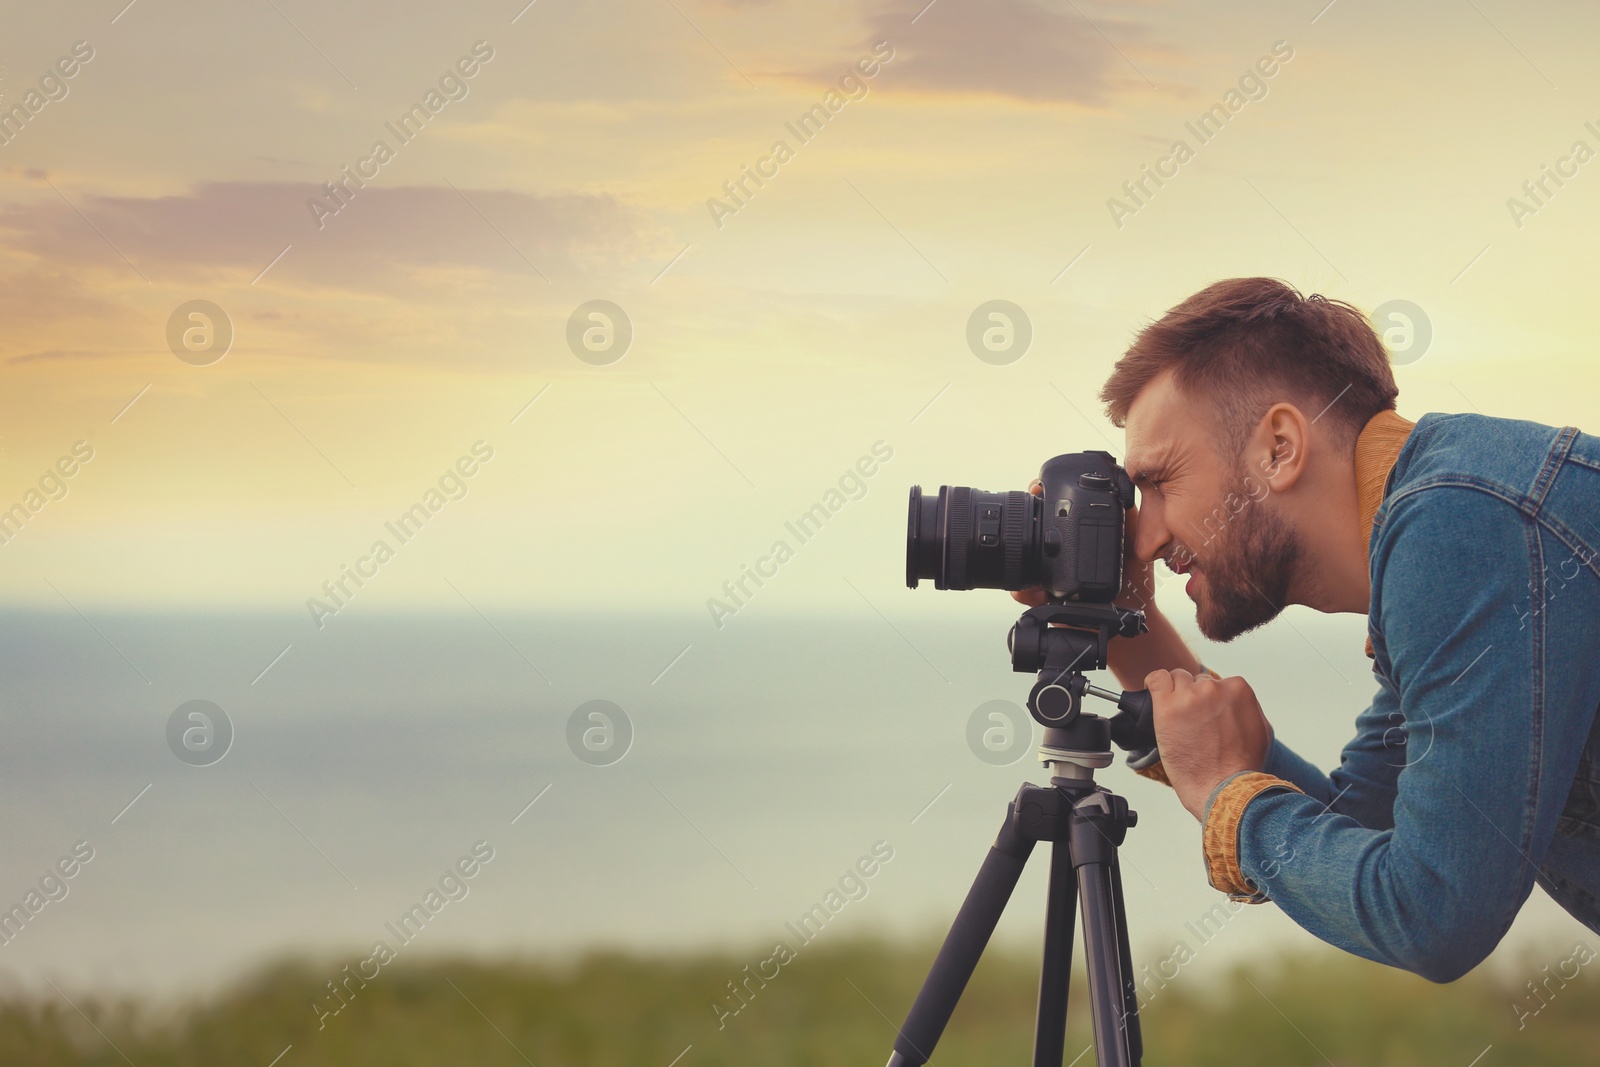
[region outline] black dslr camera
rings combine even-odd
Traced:
[[[1013,590],[1042,586],[1053,600],[1109,604],[1119,593],[1123,568],[1124,512],[1134,505],[1134,488],[1125,470],[1105,451],[1062,454],[1046,461],[1040,469],[1041,495],[1022,492],[989,493],[967,487],[941,486],[936,499],[923,496],[920,485],[910,489],[907,547],[907,585],[914,590],[921,578],[933,578],[937,589],[987,588]]]

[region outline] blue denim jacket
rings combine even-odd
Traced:
[[[1600,933],[1600,728],[1600,439],[1575,430],[1468,414],[1427,414],[1418,420],[1394,462],[1371,532],[1369,629],[1377,691],[1330,776],[1274,739],[1264,770],[1305,790],[1303,795],[1279,786],[1250,801],[1239,824],[1239,870],[1299,925],[1344,950],[1442,982],[1457,979],[1485,958],[1505,934],[1536,882],[1588,928]]]

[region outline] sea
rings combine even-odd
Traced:
[[[1006,606],[974,611],[931,597],[929,614],[778,615],[742,612],[718,626],[703,613],[342,613],[318,630],[301,614],[55,612],[15,609],[0,616],[0,803],[4,861],[0,881],[0,985],[12,990],[73,989],[161,998],[207,994],[281,959],[311,960],[333,973],[385,944],[400,958],[453,953],[559,962],[602,949],[651,955],[716,951],[756,964],[782,942],[794,948],[857,937],[937,939],[953,917],[1020,784],[1043,781],[1030,724],[1005,718],[1024,701],[1031,677],[1009,671]],[[1121,854],[1135,969],[1171,960],[1181,942],[1187,967],[1207,969],[1309,945],[1313,939],[1270,904],[1226,909],[1205,880],[1198,827],[1167,788],[1134,775],[1119,761],[1097,775],[1139,811]],[[1250,680],[1280,738],[1330,768],[1373,690],[1361,616],[1324,617],[1295,607],[1267,628],[1206,652],[1209,666]],[[1558,957],[1587,932],[1537,891],[1495,958]],[[1046,854],[1040,847],[1008,907],[995,943],[1029,951],[1043,932]]]

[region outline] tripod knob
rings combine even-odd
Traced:
[[[1036,720],[1046,727],[1063,727],[1069,725],[1078,718],[1081,708],[1081,693],[1085,679],[1081,676],[1071,677],[1052,671],[1043,671],[1029,693],[1028,704],[1029,711]]]
[[[1131,690],[1123,693],[1116,703],[1120,713],[1111,718],[1112,738],[1119,746],[1129,750],[1153,748],[1156,744],[1151,696],[1148,690]]]

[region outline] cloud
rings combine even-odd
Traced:
[[[109,352],[82,350],[49,349],[9,357],[6,362],[10,364],[17,364],[44,361],[56,362],[112,358],[114,354]]]
[[[885,89],[907,88],[938,95],[999,95],[1027,101],[1102,106],[1118,84],[1141,79],[1116,50],[1129,51],[1148,36],[1142,25],[1097,14],[1092,25],[1070,4],[1050,8],[1028,0],[938,0],[918,17],[924,0],[915,0],[909,8],[904,2],[880,3],[868,17],[869,34],[863,46],[885,39],[896,49],[883,79]]]
[[[501,338],[522,339],[531,317],[556,315],[605,279],[637,276],[643,284],[670,255],[666,242],[635,209],[614,196],[579,193],[536,195],[512,190],[368,184],[318,231],[305,202],[324,190],[307,182],[209,182],[169,196],[87,195],[58,180],[56,190],[0,207],[0,353],[7,367],[50,373],[98,359],[140,359],[164,353],[166,318],[181,301],[201,296],[223,305],[238,329],[237,351],[294,358],[395,363],[428,361],[464,337],[504,353],[521,351]]]
[[[511,190],[367,185],[319,230],[306,203],[313,198],[328,200],[324,189],[306,182],[205,182],[180,195],[153,197],[73,195],[71,204],[57,196],[0,207],[0,237],[8,247],[54,269],[93,268],[127,271],[118,250],[154,280],[215,276],[219,270],[252,278],[288,245],[294,246],[273,269],[275,280],[295,279],[342,288],[389,291],[414,269],[450,268],[487,273],[533,274],[535,268],[551,278],[568,277],[645,254],[641,221],[629,207],[610,195],[570,194],[540,196]]]

